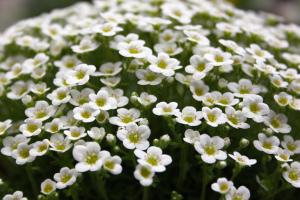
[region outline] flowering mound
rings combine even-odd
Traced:
[[[1,141],[0,174],[2,179],[0,193],[4,200],[19,199],[97,199],[110,200],[192,199],[210,200],[214,199],[243,200],[254,199],[281,199],[282,195],[288,200],[296,198],[300,184],[300,164],[299,160],[300,146],[299,126],[300,94],[300,26],[287,24],[279,17],[263,13],[245,12],[221,1],[189,0],[107,0],[80,4],[21,22],[11,27],[0,36],[0,129]]]

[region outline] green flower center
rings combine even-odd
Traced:
[[[136,132],[130,134],[129,133],[128,138],[130,142],[135,144],[139,142],[140,140],[140,135]]]
[[[151,171],[149,169],[145,167],[141,167],[140,173],[142,177],[143,176],[145,178],[146,178],[150,177],[151,173]]]
[[[97,154],[95,153],[89,153],[86,157],[85,161],[90,165],[91,165],[95,164],[98,160],[99,158]]]
[[[204,147],[204,152],[205,150],[206,154],[210,155],[214,155],[216,153],[216,149],[214,145],[207,145]]]
[[[266,149],[267,149],[271,150],[273,146],[271,142],[266,141],[262,143],[264,144],[262,146]]]
[[[73,177],[69,174],[65,174],[61,176],[61,182],[66,183]]]
[[[105,167],[106,168],[111,170],[114,169],[115,165],[115,162],[111,161],[106,161],[104,165]]]
[[[32,133],[36,131],[38,128],[39,127],[35,124],[28,124],[27,126],[27,130]]]
[[[289,178],[294,181],[297,181],[299,178],[298,172],[294,170],[293,170],[289,172],[288,175]]]
[[[106,104],[106,99],[104,98],[98,98],[96,101],[97,106],[102,107]]]
[[[148,163],[154,166],[158,165],[158,158],[156,156],[152,155],[150,155],[149,157],[148,155],[147,161]]]
[[[164,60],[159,60],[157,64],[158,67],[162,69],[165,69],[168,65],[166,61]]]
[[[254,113],[256,113],[260,111],[260,109],[257,103],[251,103],[250,106],[250,111]]]

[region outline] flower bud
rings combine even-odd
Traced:
[[[106,135],[106,139],[107,141],[110,145],[114,145],[116,142],[116,138],[112,133],[111,135],[110,133]]]
[[[239,143],[239,146],[242,148],[244,148],[248,146],[249,144],[249,140],[245,138],[242,138]]]
[[[217,161],[216,167],[219,169],[223,169],[227,166],[227,162],[225,161],[219,161],[218,163]]]

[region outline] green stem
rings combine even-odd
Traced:
[[[97,177],[99,186],[99,190],[101,195],[104,200],[108,200],[108,196],[107,195],[105,185],[104,178],[105,177],[101,176],[98,175]]]
[[[187,144],[186,146],[183,142],[181,145],[181,148],[182,146],[180,154],[179,171],[179,175],[177,184],[177,188],[181,188],[181,186],[182,186],[186,176],[187,168],[187,161],[186,163],[187,157]]]
[[[208,171],[206,165],[205,167],[205,163],[202,167],[202,173],[203,171],[202,176],[202,182],[201,195],[200,200],[205,200],[206,198],[205,199],[206,195],[206,189],[208,182]]]
[[[149,187],[143,187],[143,196],[142,200],[149,200]]]
[[[26,172],[31,185],[32,191],[35,197],[39,194],[38,193],[37,185],[33,176],[32,170],[32,166],[29,164],[27,165],[26,166]]]
[[[237,176],[240,172],[242,168],[242,166],[240,166],[240,165],[236,163],[234,169],[233,167],[233,171],[231,179],[233,181]]]

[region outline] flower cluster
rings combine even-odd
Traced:
[[[227,200],[248,200],[252,195],[254,199],[272,199],[277,195],[300,187],[300,142],[298,118],[300,107],[300,26],[285,23],[282,18],[274,15],[240,10],[222,1],[192,0],[104,0],[96,0],[92,3],[82,3],[38,17],[22,21],[8,29],[0,35],[0,126],[2,162],[8,163],[0,166],[7,173],[23,174],[23,167],[28,175],[24,183],[9,176],[3,176],[4,183],[11,187],[3,195],[3,199],[26,199],[21,191],[11,192],[14,187],[23,189],[25,195],[33,199],[93,199],[92,193],[96,193],[100,199],[124,199],[120,192],[127,189],[131,199],[140,199],[139,185],[143,186],[143,198],[180,199],[186,195],[187,199],[199,196],[202,200],[215,198],[213,191],[220,193]],[[156,194],[151,194],[148,190],[153,190]],[[244,185],[237,188],[233,185]]]

